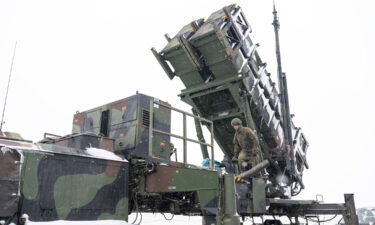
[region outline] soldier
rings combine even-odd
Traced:
[[[232,127],[236,130],[233,141],[234,145],[234,156],[232,160],[234,162],[238,161],[239,169],[241,173],[255,166],[261,162],[262,157],[259,142],[256,133],[251,129],[247,127],[242,127],[242,122],[239,118],[234,118],[231,122]],[[260,173],[254,177],[260,178],[261,177]]]

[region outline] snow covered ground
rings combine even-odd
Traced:
[[[174,216],[172,220],[167,220],[172,218],[172,214],[165,214],[165,218],[162,214],[142,214],[142,222],[139,215],[137,220],[134,224],[142,223],[139,224],[146,225],[163,225],[167,224],[174,225],[201,225],[201,217],[197,216],[198,217],[180,216]],[[119,220],[110,220],[88,221],[64,221],[64,220],[45,222],[35,222],[31,221],[27,222],[27,225],[131,225],[135,218],[135,214],[129,217],[129,223]]]
[[[133,221],[135,225],[141,222],[140,224],[145,225],[163,225],[167,224],[174,225],[197,225],[202,224],[200,216],[193,217],[185,216],[173,216],[170,214],[165,214],[165,218],[162,214],[156,214],[144,213],[142,215],[142,219],[140,222],[140,214],[135,222],[134,220],[136,215],[132,214],[129,218],[129,223],[119,220],[109,220],[87,221],[67,221],[63,220],[44,222],[38,222],[28,221],[26,225],[133,225]],[[1,222],[0,220],[0,224],[2,224]]]
[[[141,225],[201,225],[202,223],[202,218],[199,216],[183,216],[177,215],[172,218],[172,215],[167,213],[165,214],[165,218],[162,214],[157,214],[143,213],[142,216],[142,220]],[[129,224],[134,221],[135,215],[136,214],[131,214],[129,217]],[[138,224],[139,222],[139,216],[138,219],[134,224]],[[170,219],[172,220],[167,220]]]
[[[33,222],[31,221],[27,222],[27,225],[127,225],[129,224],[124,221],[114,220],[108,220],[90,221],[70,221],[58,220],[60,221],[41,222]]]

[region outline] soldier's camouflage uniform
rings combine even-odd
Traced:
[[[250,168],[255,166],[261,162],[262,158],[259,142],[257,136],[253,130],[247,127],[243,127],[239,127],[234,136],[234,149],[235,157],[237,157],[239,166],[240,172],[243,172]],[[260,173],[254,176],[258,178],[261,176]]]

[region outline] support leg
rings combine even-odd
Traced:
[[[359,224],[358,217],[356,213],[356,211],[354,199],[354,194],[346,194],[344,195],[345,201],[345,211],[343,215],[344,220],[346,225],[357,225]]]
[[[202,225],[217,225],[216,216],[202,216]]]

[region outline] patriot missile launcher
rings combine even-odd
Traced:
[[[286,99],[282,97],[287,90],[282,89],[280,94],[266,69],[266,63],[262,61],[257,50],[258,44],[254,43],[250,36],[251,29],[240,7],[235,5],[231,5],[211,14],[206,21],[196,20],[183,27],[168,43],[159,53],[151,49],[170,79],[176,77],[180,78],[186,88],[180,94],[181,100],[191,105],[197,114],[214,122],[214,138],[229,160],[233,157],[233,143],[234,131],[229,122],[234,118],[239,118],[248,126],[257,131],[264,156],[272,163],[268,166],[269,179],[272,183],[275,190],[279,190],[271,195],[282,197],[296,195],[304,186],[302,180],[303,170],[308,167],[306,156],[308,143],[301,129],[293,124],[290,120],[282,119],[291,115],[285,115],[283,108],[285,108]],[[288,128],[292,130],[291,138],[288,132]],[[283,187],[288,186],[288,191]]]
[[[251,29],[239,5],[230,5],[214,13],[206,20],[200,19],[188,24],[173,38],[168,38],[168,45],[160,52],[153,49],[153,53],[170,78],[179,77],[187,88],[179,94],[182,100],[193,107],[192,113],[175,108],[165,101],[139,93],[121,100],[106,104],[74,115],[72,133],[65,136],[46,134],[42,140],[36,143],[22,139],[21,135],[0,131],[0,221],[5,224],[24,224],[24,217],[32,221],[81,220],[128,220],[129,214],[136,214],[136,224],[141,223],[142,213],[171,213],[175,215],[202,216],[202,225],[241,225],[249,218],[270,216],[263,225],[282,224],[278,217],[287,216],[292,224],[299,224],[299,218],[320,220],[317,215],[342,214],[346,225],[358,225],[353,194],[345,194],[345,203],[329,204],[311,200],[294,200],[290,198],[303,189],[302,174],[307,165],[306,154],[308,143],[300,128],[295,127],[290,120],[286,78],[279,67],[280,89],[276,89],[257,50],[250,37]],[[233,131],[229,120],[238,116],[249,126],[257,131],[265,161],[240,175],[230,160],[233,155]],[[209,158],[209,166],[196,166],[188,163],[188,155],[197,150],[189,147],[188,143],[195,143],[201,146],[202,160]],[[188,118],[192,118],[196,126],[197,140],[187,136]],[[182,143],[182,162],[175,157],[176,149],[171,138],[181,139]],[[226,156],[222,162],[215,161],[214,139]],[[182,134],[173,133],[171,123],[182,123]],[[264,178],[252,178],[253,173],[266,170]],[[202,132],[204,125],[212,136],[206,141]],[[172,118],[172,112],[182,115],[182,120],[176,122]],[[273,23],[278,31],[278,20]]]

